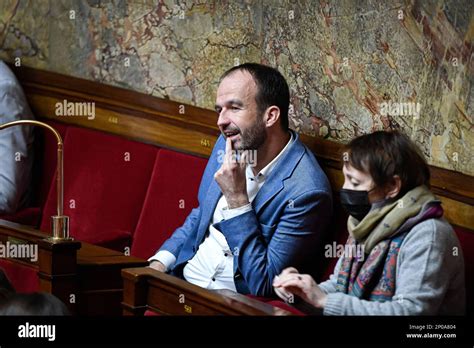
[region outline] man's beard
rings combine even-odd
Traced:
[[[240,132],[240,137],[241,141],[240,144],[236,150],[242,150],[240,151],[249,150],[256,150],[260,148],[265,142],[267,137],[265,124],[264,124],[262,116],[259,116],[253,125],[247,129]]]

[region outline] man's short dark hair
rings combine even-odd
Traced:
[[[352,140],[345,148],[348,153],[348,161],[351,166],[356,169],[370,174],[375,184],[379,187],[384,187],[396,174],[401,178],[401,188],[398,197],[400,197],[417,186],[424,185],[429,187],[430,175],[429,168],[424,157],[417,146],[404,134],[397,130],[392,131],[377,131],[373,133],[360,136]]]
[[[65,304],[59,300],[56,296],[48,293],[17,293],[12,295],[0,302],[0,316],[25,316],[23,315],[31,316],[35,315],[44,316],[62,316],[71,315]]]
[[[251,74],[257,86],[257,93],[255,98],[257,105],[257,111],[261,114],[269,107],[275,105],[280,109],[280,123],[283,130],[288,130],[289,126],[288,113],[290,96],[288,84],[282,74],[277,70],[271,67],[256,63],[246,63],[233,67],[225,72],[222,76],[220,81],[234,72],[239,70],[242,71],[246,71]]]

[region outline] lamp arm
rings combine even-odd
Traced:
[[[69,224],[68,217],[63,215],[63,205],[64,203],[63,199],[64,195],[63,174],[63,141],[61,136],[58,131],[51,126],[43,122],[34,120],[19,120],[6,123],[0,125],[0,130],[19,125],[32,125],[41,127],[47,129],[53,133],[57,140],[57,163],[56,174],[57,196],[57,215],[52,217],[53,240],[62,240],[69,239]]]

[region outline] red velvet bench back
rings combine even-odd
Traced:
[[[197,195],[201,177],[207,163],[207,159],[180,153],[162,148],[157,154],[150,182],[136,230],[134,234],[131,254],[148,260],[172,233],[177,228],[181,226],[192,209],[198,206]]]

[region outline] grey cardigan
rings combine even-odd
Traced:
[[[414,226],[402,243],[397,260],[396,275],[396,291],[391,301],[381,302],[363,300],[347,294],[337,292],[335,286],[341,262],[341,257],[337,263],[333,273],[328,280],[318,285],[328,294],[323,314],[328,315],[463,315],[465,311],[465,296],[464,261],[460,244],[450,224],[444,219],[428,219]]]

